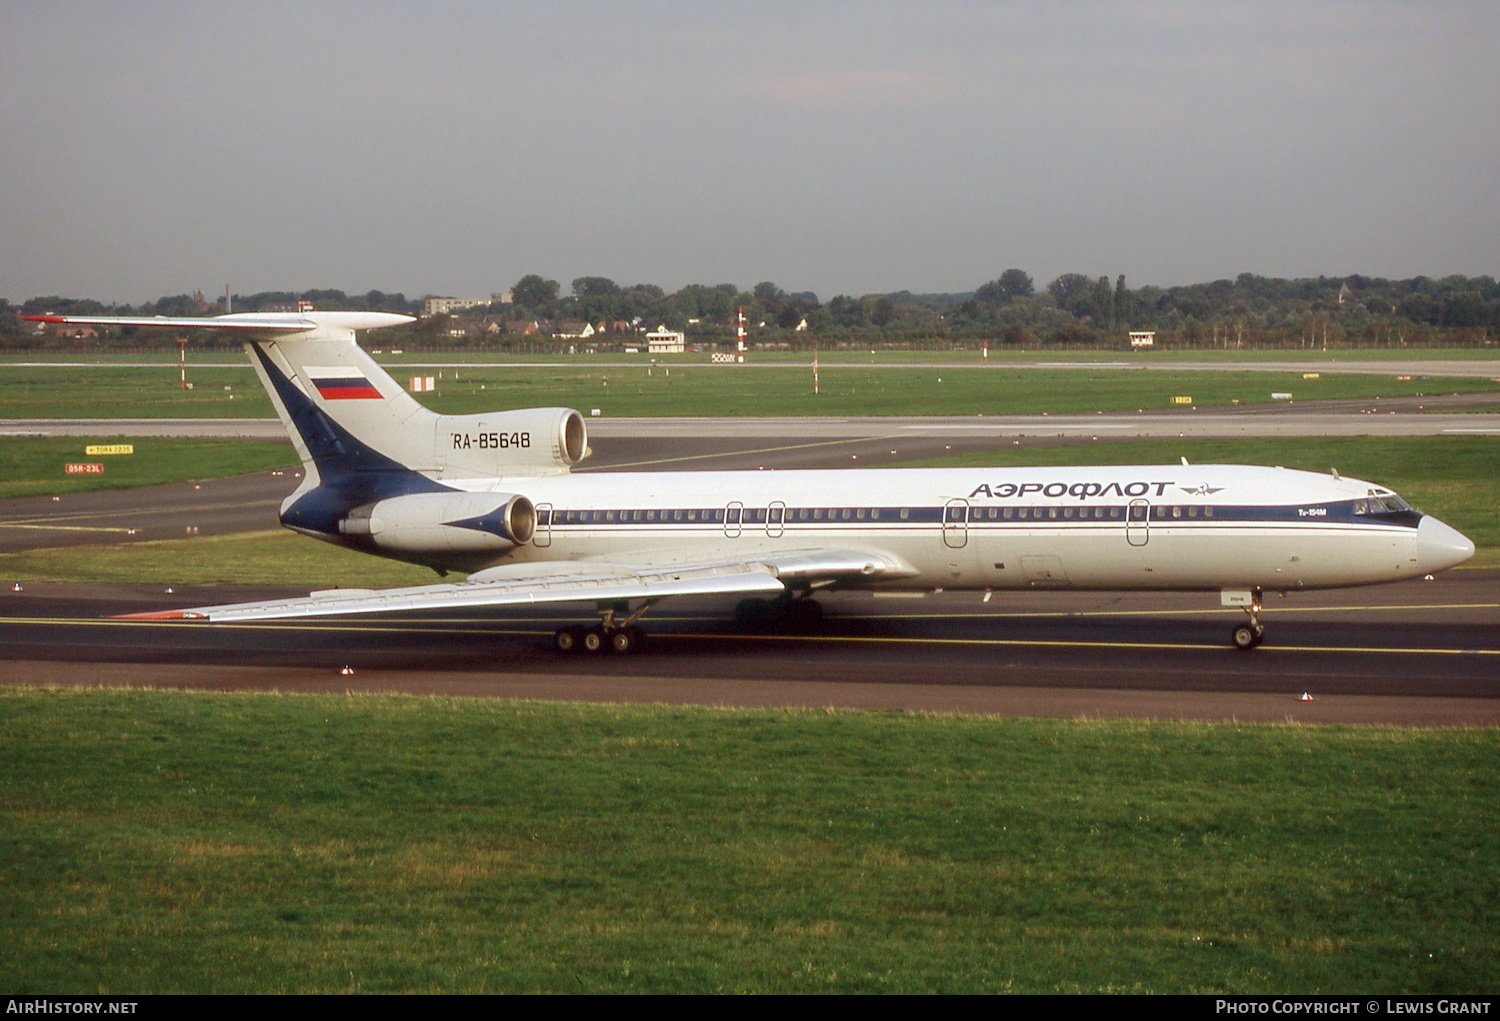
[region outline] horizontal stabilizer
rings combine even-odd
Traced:
[[[167,329],[205,329],[255,333],[293,333],[308,332],[324,327],[352,330],[375,329],[399,325],[413,321],[412,317],[392,313],[372,312],[334,312],[273,313],[239,313],[208,317],[182,317],[27,315],[19,316],[24,320],[54,324],[104,325]]]

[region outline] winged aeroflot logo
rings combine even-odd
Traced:
[[[1179,487],[1184,493],[1191,495],[1196,495],[1203,496],[1215,494],[1223,490],[1224,487],[1211,487],[1205,483],[1195,488]]]

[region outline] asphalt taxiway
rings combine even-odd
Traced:
[[[950,416],[667,418],[589,418],[587,427],[599,453],[620,460],[620,444],[649,443],[657,460],[682,451],[691,457],[721,449],[731,456],[746,449],[745,444],[773,437],[829,442],[864,440],[941,452],[945,444],[987,448],[1002,440],[1082,441],[1184,437],[1254,439],[1281,436],[1389,436],[1500,435],[1500,425],[1488,420],[1500,406],[1500,392],[1392,398],[1173,408],[1087,414]],[[89,437],[138,436],[285,441],[285,431],[278,419],[70,419],[0,419],[0,436]]]
[[[825,625],[810,633],[747,630],[732,624],[732,601],[674,599],[647,617],[648,647],[637,657],[567,655],[551,652],[552,629],[588,613],[473,612],[230,624],[110,619],[109,614],[284,594],[292,590],[191,588],[168,594],[156,587],[35,585],[0,593],[0,681],[11,683],[100,684],[229,690],[360,691],[604,701],[756,706],[828,706],[994,714],[1500,726],[1500,572],[1457,572],[1434,580],[1268,600],[1266,645],[1245,654],[1229,647],[1237,611],[1221,610],[1212,594],[1068,593],[945,593],[914,599],[883,599],[856,592],[824,596]]]

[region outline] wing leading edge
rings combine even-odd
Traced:
[[[308,333],[324,327],[345,330],[375,329],[399,325],[414,321],[412,317],[393,313],[340,312],[271,313],[235,313],[209,317],[117,316],[23,315],[19,319],[48,324],[65,324],[122,326],[161,329],[194,329],[217,330],[249,335],[266,334]]]
[[[146,620],[188,619],[227,622],[370,613],[581,602],[609,602],[637,599],[658,600],[669,596],[779,594],[796,585],[910,576],[916,572],[891,555],[875,551],[814,549],[784,552],[758,559],[653,565],[586,562],[557,562],[505,565],[478,572],[462,582],[389,589],[340,589],[315,592],[306,597],[118,615],[117,619]]]

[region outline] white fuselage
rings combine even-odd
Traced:
[[[904,577],[872,581],[874,587],[919,589],[1065,587],[1120,589],[1284,589],[1335,587],[1392,581],[1441,569],[1468,557],[1473,546],[1445,525],[1412,512],[1387,513],[1368,498],[1391,491],[1363,481],[1287,469],[1224,465],[725,472],[585,473],[472,482],[463,489],[523,494],[537,507],[536,531],[530,542],[483,563],[625,559],[658,563],[719,557],[737,559],[804,548],[865,548],[893,555],[905,565]],[[1439,563],[1450,545],[1451,563]]]

